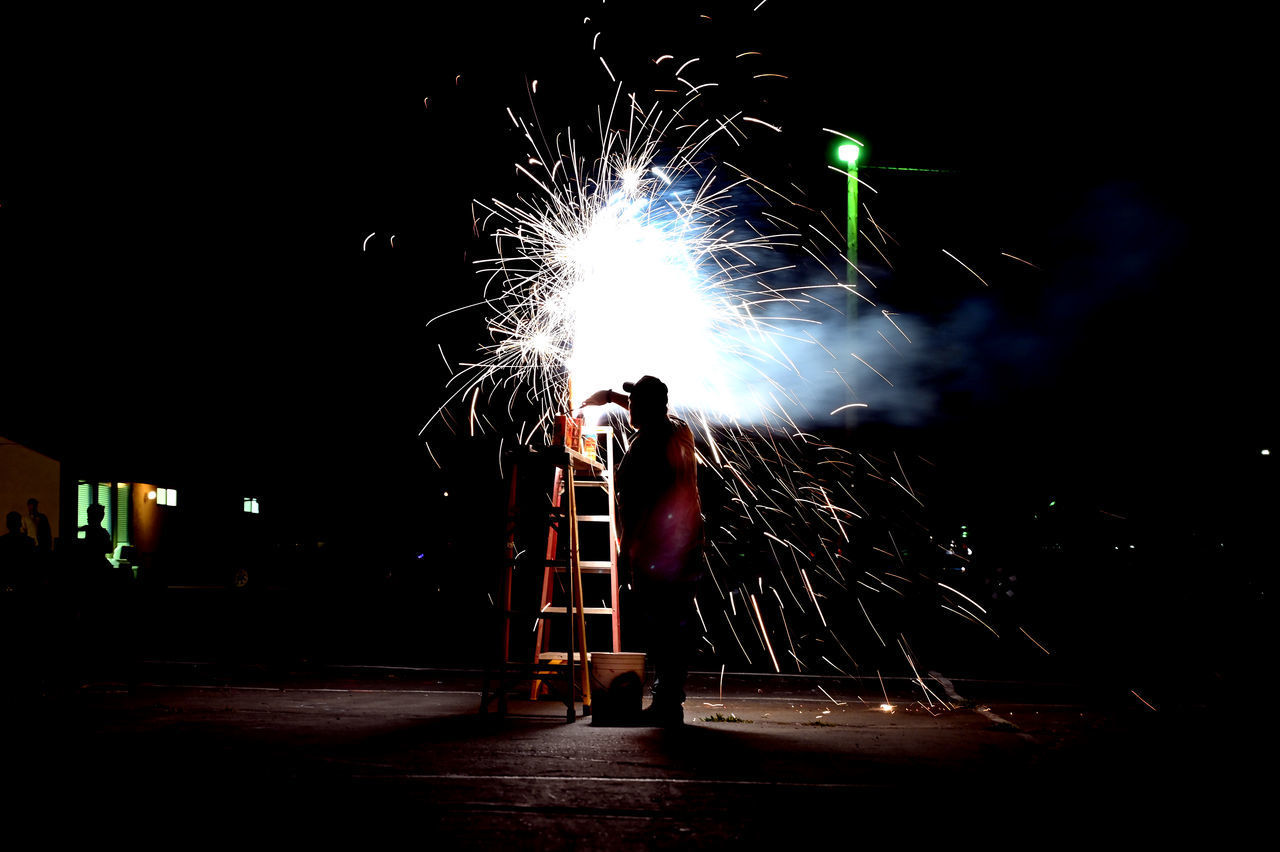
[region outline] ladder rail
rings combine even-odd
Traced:
[[[612,626],[612,647],[614,653],[621,653],[620,600],[620,591],[618,571],[618,563],[619,559],[616,515],[614,450],[613,431],[612,427],[605,427],[600,430],[606,434],[606,469],[608,475],[604,478],[607,483],[608,519],[609,526],[608,533],[609,540],[611,587],[611,602],[614,615]]]
[[[580,565],[580,541],[576,507],[576,497],[574,465],[572,461],[566,465],[569,507],[568,513],[570,556],[569,572],[572,606],[574,610],[571,615],[569,652],[567,662],[570,667],[569,678],[572,683],[574,676],[574,640],[576,631],[577,646],[581,649],[581,686],[584,716],[589,712],[591,703],[591,690],[589,672],[589,652],[587,648],[584,598]]]

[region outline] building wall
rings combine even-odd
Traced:
[[[133,483],[131,494],[133,527],[131,533],[132,544],[142,553],[153,553],[158,549],[160,538],[162,517],[160,508],[155,500],[149,498],[148,494],[157,487],[147,483]]]
[[[55,542],[60,534],[60,474],[61,466],[59,462],[24,446],[0,437],[0,516],[15,510],[25,516],[27,512],[27,500],[33,497],[39,501],[39,508],[49,519]],[[5,531],[0,527],[0,535]]]

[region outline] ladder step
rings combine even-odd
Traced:
[[[544,652],[538,655],[538,662],[561,662],[566,661],[568,656],[566,652]],[[581,662],[581,652],[574,652],[573,657],[576,662]],[[588,662],[590,662],[592,652],[588,652]]]
[[[613,567],[611,561],[581,561],[579,564],[580,569],[583,574],[604,574],[611,573]],[[566,573],[567,567],[561,565],[554,568],[555,573]]]
[[[582,612],[586,615],[613,615],[613,607],[583,607]],[[567,612],[567,608],[562,606],[546,606],[540,611],[544,614],[563,614]]]
[[[590,458],[571,448],[565,447],[564,451],[573,464],[574,470],[579,470],[590,471],[598,473],[605,469],[605,464],[601,461]]]
[[[610,516],[606,514],[602,515],[592,515],[578,514],[577,518],[579,522],[610,522]]]
[[[609,484],[607,481],[599,480],[584,480],[574,479],[574,487],[598,487],[607,488]]]

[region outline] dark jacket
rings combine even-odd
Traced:
[[[620,557],[626,579],[669,581],[695,580],[701,569],[700,545],[704,536],[697,482],[697,464],[693,434],[685,423],[669,418],[664,422],[647,426],[639,430],[619,467],[616,479],[621,527]]]

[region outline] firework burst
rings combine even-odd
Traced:
[[[536,190],[513,201],[496,199],[477,205],[485,213],[479,227],[494,236],[495,255],[477,263],[486,281],[483,305],[493,312],[487,328],[493,340],[453,380],[456,400],[482,386],[511,388],[528,395],[543,414],[536,426],[545,429],[551,413],[575,406],[586,392],[644,373],[661,375],[671,388],[673,406],[696,414],[696,423],[756,421],[776,404],[757,390],[763,385],[778,396],[789,392],[773,375],[790,368],[783,343],[800,338],[787,327],[817,323],[811,318],[780,315],[776,306],[807,302],[769,284],[769,276],[795,267],[780,257],[780,250],[797,244],[798,234],[746,220],[734,192],[752,180],[700,159],[705,147],[719,135],[734,132],[735,117],[675,129],[698,95],[667,113],[658,103],[645,110],[632,97],[625,100],[626,127],[604,130],[588,157],[571,134],[558,135],[546,150],[523,119],[511,116],[532,151],[516,168]],[[603,127],[611,127],[622,101],[620,86]]]
[[[798,228],[786,218],[804,208],[762,182],[712,156],[716,142],[741,146],[755,127],[771,133],[779,128],[742,113],[694,120],[705,87],[676,76],[688,89],[676,105],[642,104],[617,83],[608,107],[597,110],[598,133],[586,145],[567,130],[548,140],[537,123],[507,112],[529,149],[515,168],[528,187],[513,199],[477,202],[477,231],[493,236],[494,253],[476,264],[484,283],[483,298],[470,307],[486,311],[489,341],[449,379],[450,395],[423,430],[462,404],[475,431],[477,403],[505,405],[512,438],[519,443],[548,436],[554,415],[574,409],[588,393],[646,374],[660,376],[670,388],[671,405],[694,429],[714,496],[704,496],[709,535],[706,553],[710,582],[699,596],[705,643],[718,662],[740,656],[750,666],[844,674],[861,667],[837,632],[836,623],[860,625],[886,649],[893,631],[876,622],[876,598],[906,598],[914,586],[892,532],[864,506],[880,486],[911,509],[924,507],[902,465],[825,443],[800,424],[814,419],[805,397],[806,377],[793,356],[799,346],[820,352],[846,387],[840,355],[820,342],[816,311],[846,319],[827,292],[844,290],[871,301],[843,280],[839,244],[818,227]],[[816,260],[823,272],[802,284],[794,257]],[[710,598],[718,599],[722,618],[704,616]],[[874,316],[906,337],[887,311]],[[930,594],[948,599],[949,588],[930,585]],[[844,399],[836,411],[865,404]],[[979,618],[955,601],[965,619]]]

